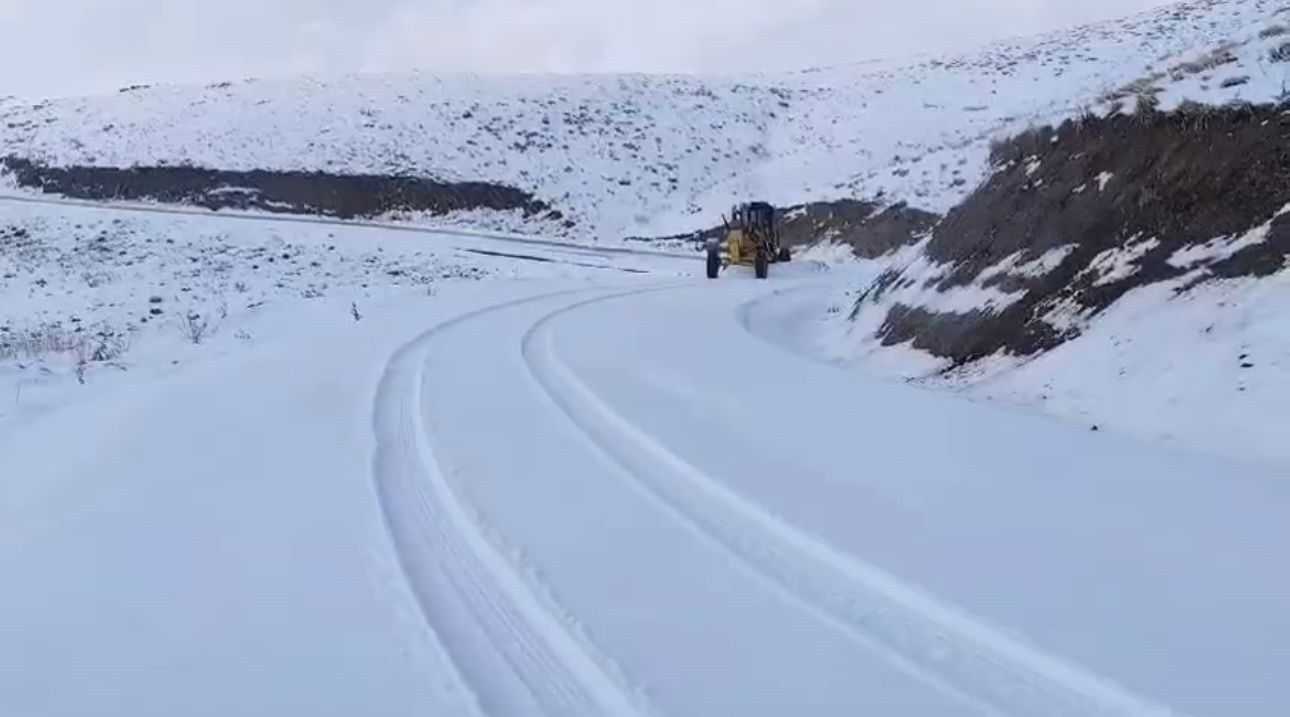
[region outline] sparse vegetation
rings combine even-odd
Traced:
[[[79,368],[78,373],[83,374],[84,366],[91,363],[102,363],[116,360],[129,350],[133,338],[131,332],[119,330],[103,322],[81,330],[69,321],[39,325],[26,329],[15,329],[8,327],[0,327],[0,361],[33,361],[71,357]]]
[[[1135,96],[1135,114],[1141,121],[1146,121],[1154,114],[1159,111],[1160,101],[1158,94],[1154,92],[1143,92]]]
[[[50,356],[68,354],[76,350],[82,342],[82,338],[61,323],[51,323],[25,329],[15,329],[7,327],[0,327],[0,360],[32,360]]]
[[[1235,45],[1231,43],[1224,43],[1213,50],[1202,55],[1198,58],[1180,63],[1170,68],[1169,74],[1172,80],[1178,81],[1189,75],[1196,75],[1238,61],[1233,51]]]
[[[194,345],[199,345],[208,337],[212,326],[210,317],[202,315],[196,312],[188,312],[181,317],[177,323],[181,335],[189,342]]]
[[[1218,109],[1212,105],[1208,105],[1188,99],[1181,102],[1175,111],[1176,115],[1188,130],[1192,132],[1204,132],[1210,125],[1210,120],[1214,117]]]
[[[1269,52],[1269,60],[1275,63],[1281,63],[1290,62],[1290,40],[1281,44]]]

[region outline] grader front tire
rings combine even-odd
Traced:
[[[708,279],[717,279],[721,268],[721,261],[720,250],[711,247],[708,251],[706,261],[706,273]]]

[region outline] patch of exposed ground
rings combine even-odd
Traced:
[[[1077,336],[1088,321],[1134,288],[1186,276],[1183,289],[1219,278],[1271,275],[1285,268],[1290,244],[1290,105],[1216,107],[1185,106],[1174,112],[1141,111],[1134,115],[1089,116],[1054,127],[1037,128],[995,145],[992,154],[993,174],[938,225],[915,265],[891,268],[857,301],[856,312],[887,309],[879,334],[885,346],[907,343],[960,365],[1000,352],[1029,356]],[[912,288],[936,289],[933,296],[965,289],[1005,292],[1011,299],[1001,306],[964,311],[939,310],[934,302],[903,301],[898,292]]]
[[[562,219],[559,212],[527,192],[512,187],[484,182],[447,182],[405,176],[332,174],[317,172],[283,171],[227,171],[188,166],[130,167],[47,166],[21,157],[0,157],[0,167],[9,171],[20,186],[73,198],[92,200],[142,200],[198,206],[213,209],[255,210],[278,213],[323,215],[347,219],[376,217],[393,212],[413,212],[439,216],[471,210],[520,211],[526,217],[538,216],[550,220]]]

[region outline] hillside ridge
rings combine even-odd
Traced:
[[[677,76],[442,76],[423,73],[317,79],[223,82],[201,87],[133,87],[112,95],[36,103],[0,102],[0,153],[53,167],[163,167],[188,165],[222,171],[299,171],[346,175],[411,176],[439,182],[484,182],[522,190],[559,211],[570,223],[558,232],[606,242],[632,236],[668,236],[710,227],[732,203],[756,197],[784,206],[842,199],[899,203],[942,214],[963,200],[987,173],[990,141],[1122,100],[1125,88],[1155,93],[1166,110],[1188,99],[1219,105],[1237,99],[1266,99],[1281,91],[1282,82],[1269,58],[1285,39],[1268,31],[1286,18],[1274,0],[1193,0],[1124,19],[1030,39],[997,43],[977,52],[924,59],[905,65],[891,62],[790,73],[708,78]]]

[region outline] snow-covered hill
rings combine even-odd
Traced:
[[[628,236],[673,236],[714,225],[731,202],[762,196],[780,205],[862,199],[869,208],[905,202],[927,220],[905,224],[867,257],[922,231],[1000,174],[989,161],[1004,137],[1076,116],[1105,117],[1116,106],[1133,113],[1141,102],[1161,109],[1183,106],[1188,101],[1218,105],[1283,97],[1290,69],[1290,12],[1281,0],[1192,0],[1129,18],[1028,39],[1005,41],[976,52],[752,77],[360,75],[332,80],[239,80],[204,87],[127,87],[115,95],[36,103],[0,99],[0,155],[56,167],[198,167],[247,174],[256,170],[322,172],[337,175],[404,175],[443,182],[489,182],[501,191],[513,188],[554,211],[526,213],[477,211],[399,218],[611,242]],[[184,249],[156,244],[175,231],[167,221],[141,220],[129,238],[99,221],[44,214],[37,220],[4,208],[0,214],[0,259],[27,261],[22,253],[33,236],[47,261],[30,263],[0,283],[11,344],[18,332],[46,334],[46,326],[74,318],[123,330],[144,318],[139,301],[150,298],[157,275],[170,276],[186,261],[223,263],[238,244],[218,231],[185,234]],[[1069,248],[1016,246],[996,256],[987,252],[965,281],[940,287],[936,283],[965,271],[925,253],[926,243],[877,257],[878,272],[889,269],[907,284],[885,293],[883,305],[833,329],[848,337],[830,342],[831,353],[854,359],[858,354],[902,376],[929,374],[946,368],[945,352],[908,353],[908,343],[880,335],[893,307],[917,307],[956,325],[959,314],[989,316],[1018,303],[1017,282],[1042,282],[1071,257]],[[317,272],[350,272],[324,260],[284,279],[264,279],[272,295],[298,297],[309,283],[344,287],[333,294],[366,292],[401,280],[379,271],[370,247],[357,251],[341,264],[357,268],[342,281]],[[1071,259],[1133,276],[1150,245],[1109,231],[1106,245]],[[1166,251],[1206,252],[1200,259],[1220,259],[1230,242],[1269,220],[1249,215],[1238,236],[1190,237],[1186,247],[1162,243],[1150,260],[1171,267]],[[1076,377],[1063,369],[1048,373],[1031,368],[1025,387],[995,391],[1023,403],[1043,405],[1049,387]],[[851,220],[836,205],[803,216],[802,233],[827,238]],[[1126,292],[1060,322],[1064,340],[1093,327],[1099,315]],[[1039,161],[1037,152],[1010,166],[1042,181],[1062,175],[1062,158]],[[146,261],[90,267],[101,256],[91,245],[124,243],[117,262],[153,246]],[[1010,350],[972,354],[989,360],[957,375],[980,376],[984,367],[1014,367],[1022,358]],[[1120,192],[1120,180],[1106,173],[1075,182],[1081,186]],[[1115,411],[1107,407],[1054,410],[1094,421]],[[1082,390],[1091,406],[1105,396],[1105,380]],[[247,253],[280,240],[256,231]],[[1132,335],[1145,335],[1151,314],[1138,313],[1140,326],[1119,329]],[[328,246],[326,232],[305,231],[312,245]],[[1227,341],[1237,347],[1260,341],[1234,332]],[[109,182],[96,189],[109,197],[116,188]],[[1270,286],[1267,279],[1248,279],[1251,287]],[[1141,366],[1159,366],[1159,360],[1141,356]],[[1006,386],[1007,371],[988,372]],[[129,294],[108,299],[101,288]],[[1177,279],[1172,268],[1155,277]]]
[[[1279,23],[1290,21],[1280,0],[1194,0],[1138,16],[1038,38],[1001,43],[974,54],[873,63],[790,74],[716,78],[640,76],[356,76],[333,80],[238,81],[202,87],[129,88],[110,96],[26,104],[11,99],[0,104],[0,152],[57,165],[135,166],[191,164],[221,170],[267,169],[413,175],[452,181],[483,180],[519,187],[551,203],[576,222],[571,234],[610,240],[629,235],[667,235],[709,226],[732,202],[757,195],[780,204],[846,197],[883,198],[937,211],[949,209],[982,179],[991,139],[1034,124],[1047,123],[1156,86],[1167,104],[1193,100],[1265,99],[1282,91],[1285,65],[1271,59],[1287,40]]]

